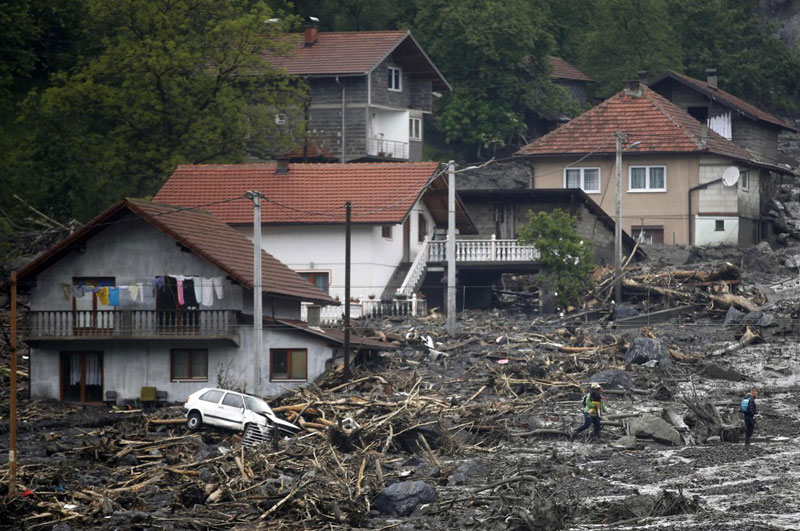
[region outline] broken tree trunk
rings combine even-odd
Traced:
[[[746,331],[738,341],[712,353],[712,356],[718,356],[737,351],[751,344],[762,340],[761,335],[755,332],[749,327],[747,327]]]

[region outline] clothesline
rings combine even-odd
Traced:
[[[167,278],[174,279],[178,305],[188,307],[213,306],[215,298],[221,301],[224,297],[224,276],[208,277],[177,275],[166,275],[156,277],[152,284],[140,282],[117,286],[111,284],[110,280],[102,280],[95,283],[90,281],[68,284],[61,284],[65,300],[81,300],[89,294],[96,297],[102,305],[115,307],[120,305],[122,301],[121,293],[127,293],[131,302],[138,303],[144,303],[145,286],[150,284],[152,297],[156,297],[157,293],[168,293]]]

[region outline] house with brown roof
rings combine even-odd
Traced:
[[[624,90],[548,134],[522,148],[517,154],[528,159],[532,169],[531,187],[535,189],[548,188],[581,188],[611,216],[615,216],[616,174],[615,161],[617,132],[624,136],[621,172],[622,194],[622,228],[647,243],[710,245],[748,245],[759,241],[769,233],[769,220],[765,218],[763,205],[774,182],[773,174],[788,173],[785,168],[761,161],[748,151],[697,120],[678,106],[644,85],[634,81]]]
[[[744,148],[759,160],[768,163],[777,164],[781,162],[778,150],[778,137],[783,132],[797,132],[797,128],[776,116],[760,109],[753,105],[718,87],[717,73],[715,69],[707,69],[707,79],[703,81],[673,71],[669,71],[648,83],[649,87],[725,138]]]
[[[279,56],[264,54],[264,60],[307,82],[310,92],[310,99],[307,111],[309,142],[315,145],[313,152],[333,154],[340,162],[361,161],[420,161],[422,157],[423,118],[432,112],[433,93],[451,90],[450,85],[409,31],[331,32],[319,32],[316,23],[308,23],[303,34],[291,34],[286,37],[290,48],[287,54]],[[305,119],[288,113],[275,116],[279,124],[291,119]]]
[[[301,300],[325,305],[335,301],[272,256],[262,250],[262,276],[254,279],[253,244],[236,230],[203,211],[138,200],[124,200],[111,207],[18,272],[19,291],[29,298],[29,309],[20,330],[22,338],[30,347],[31,396],[77,402],[125,401],[139,398],[143,387],[155,387],[167,401],[179,401],[200,388],[216,385],[269,395],[316,380],[333,358],[344,354],[341,334],[300,322]],[[253,289],[262,291],[264,352],[254,353]],[[369,349],[381,347],[368,341],[360,346]]]
[[[242,197],[247,190],[260,191],[264,196],[261,213],[262,227],[261,247],[329,295],[344,300],[345,274],[345,202],[351,202],[351,297],[365,300],[392,299],[398,283],[404,279],[410,265],[421,252],[436,230],[447,226],[447,175],[437,162],[315,164],[278,163],[222,165],[180,165],[155,196],[155,200],[184,207],[204,205],[218,219],[249,239],[253,239],[253,207],[249,201],[223,201],[232,197]],[[474,234],[476,229],[457,200],[456,224],[461,234]]]
[[[595,80],[570,63],[559,57],[551,56],[549,57],[552,69],[551,77],[556,84],[565,88],[573,99],[583,106],[587,101],[587,88],[589,83],[594,83]]]

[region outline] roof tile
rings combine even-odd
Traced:
[[[563,59],[555,56],[550,56],[550,60],[552,67],[551,77],[558,79],[562,79],[579,81],[594,82],[595,80],[579,70],[574,66]]]

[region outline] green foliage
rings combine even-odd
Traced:
[[[529,222],[521,227],[519,241],[535,245],[540,254],[539,260],[542,266],[545,283],[556,292],[556,299],[563,307],[576,303],[590,282],[590,274],[594,267],[591,244],[583,240],[575,228],[575,219],[563,211],[558,209],[551,212],[529,213]]]
[[[88,31],[100,44],[99,54],[86,57],[71,71],[53,74],[49,88],[28,94],[21,119],[28,129],[15,175],[28,183],[28,195],[57,216],[85,219],[121,197],[152,195],[178,163],[237,162],[251,157],[264,158],[293,146],[302,135],[303,120],[293,120],[294,127],[275,125],[274,114],[301,108],[306,93],[286,76],[269,68],[259,57],[263,51],[281,52],[278,32],[288,27],[264,22],[275,15],[263,4],[246,0],[127,0],[112,2],[94,0],[88,1]]]

